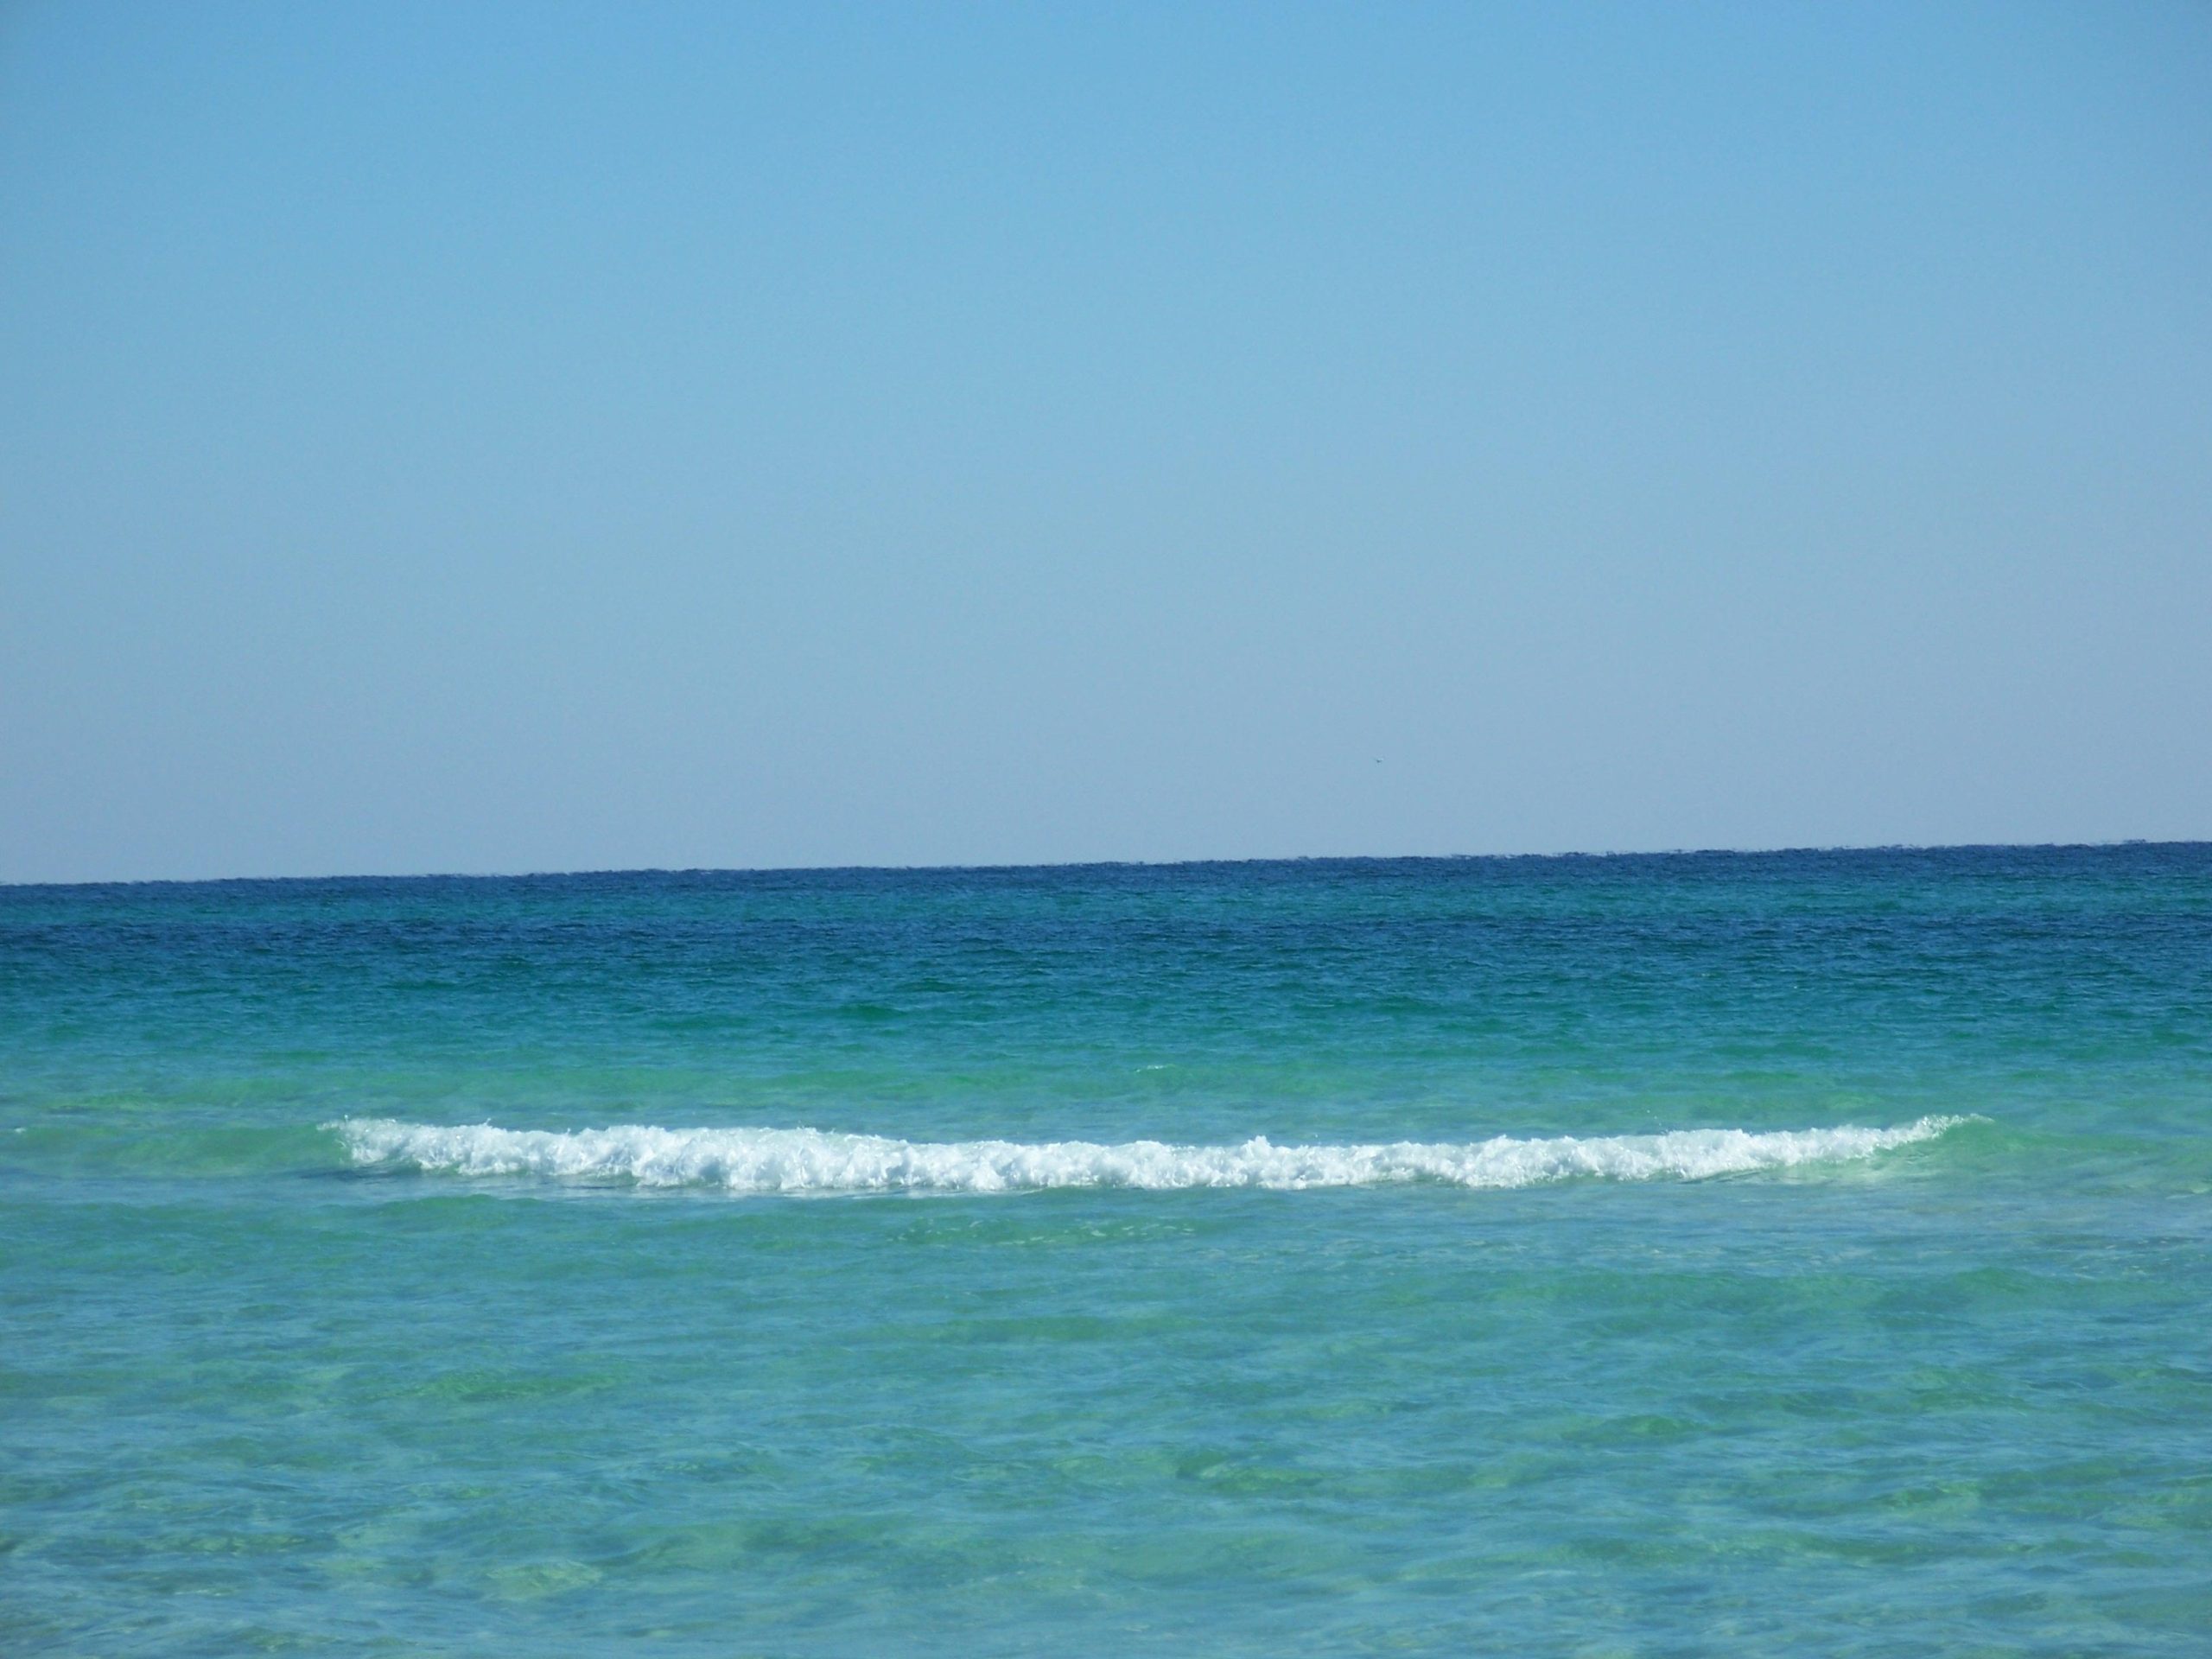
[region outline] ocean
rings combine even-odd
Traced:
[[[2174,1655],[2212,1652],[2212,845],[295,881],[0,889],[0,1651],[76,1655]]]

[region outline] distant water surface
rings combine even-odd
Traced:
[[[2212,845],[0,888],[0,1649],[18,1654],[463,1653],[493,1655],[2204,1654],[2212,1622]]]

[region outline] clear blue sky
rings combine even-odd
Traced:
[[[2212,9],[2200,4],[1071,7],[18,3],[0,21],[0,880],[636,867],[964,862],[2212,836]]]

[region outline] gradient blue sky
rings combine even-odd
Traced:
[[[2212,836],[2212,7],[2174,5],[776,7],[12,3],[0,30],[0,880],[639,867],[961,862]]]

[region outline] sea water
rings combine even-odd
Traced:
[[[2205,1654],[2212,1641],[2212,847],[270,882],[0,890],[0,1651],[30,1654]]]

